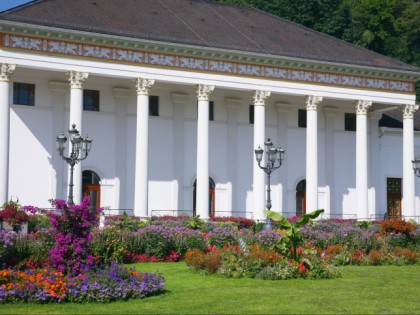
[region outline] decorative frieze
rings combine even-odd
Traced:
[[[199,84],[197,87],[197,92],[198,100],[201,101],[209,101],[209,96],[213,91],[215,87],[213,85],[209,85]]]
[[[72,89],[82,89],[83,83],[85,82],[89,75],[88,73],[72,71],[68,72],[68,73],[70,84]]]
[[[414,104],[404,104],[399,106],[402,113],[403,119],[413,119],[414,117],[415,112],[418,110],[419,106],[420,105]]]
[[[0,33],[0,46],[10,49],[24,50],[79,57],[83,57],[91,59],[110,60],[121,62],[128,62],[136,64],[148,65],[180,69],[205,71],[261,78],[276,79],[297,82],[320,84],[335,86],[401,92],[415,94],[415,82],[389,79],[382,79],[352,75],[328,73],[316,71],[285,68],[275,66],[259,65],[245,63],[210,59],[199,57],[191,57],[129,49],[66,41]]]
[[[271,94],[271,92],[269,91],[258,90],[254,91],[254,97],[253,95],[254,101],[254,106],[263,106],[265,105],[265,101]]]
[[[10,77],[13,73],[16,67],[15,65],[7,64],[1,64],[0,67],[0,82],[9,82]]]
[[[356,101],[356,114],[359,115],[367,115],[367,112],[369,108],[372,104],[372,101],[364,100],[360,100]]]
[[[134,79],[135,84],[136,92],[137,90],[137,95],[149,95],[149,92],[152,86],[154,85],[155,81],[155,80],[139,78],[135,80]]]
[[[309,95],[311,96],[307,96],[305,100],[306,104],[306,110],[309,111],[317,111],[317,107],[319,103],[323,100],[323,97],[319,96]]]

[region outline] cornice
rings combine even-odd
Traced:
[[[80,31],[29,24],[0,20],[0,32],[22,36],[34,37],[38,38],[83,44],[105,46],[110,48],[141,51],[171,55],[178,55],[187,57],[207,59],[218,61],[237,63],[242,63],[251,65],[273,67],[300,70],[309,72],[322,72],[328,75],[332,75],[336,74],[369,78],[373,79],[380,78],[388,80],[401,80],[413,82],[420,79],[420,72],[404,71],[361,66],[294,58],[277,56],[273,55],[212,48],[206,48],[197,46],[169,43],[103,34]]]

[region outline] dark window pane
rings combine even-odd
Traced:
[[[249,122],[250,124],[254,124],[254,105],[249,105]]]
[[[159,116],[159,96],[149,96],[149,116]]]
[[[209,119],[210,121],[214,121],[214,101],[209,101]]]
[[[83,109],[87,111],[99,111],[99,91],[97,90],[83,90]]]
[[[35,92],[35,85],[33,84],[22,83],[14,82],[13,87],[13,103],[19,105],[29,105],[34,106]]]
[[[298,112],[298,127],[305,128],[307,127],[307,111],[304,109],[299,109]]]
[[[345,113],[345,131],[356,131],[356,114],[352,113]]]

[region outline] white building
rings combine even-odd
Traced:
[[[262,220],[265,206],[265,174],[255,162],[254,151],[268,137],[286,151],[283,166],[271,175],[272,209],[291,217],[299,212],[325,208],[324,217],[371,219],[384,217],[385,213],[420,219],[420,190],[411,163],[420,145],[414,126],[415,100],[415,81],[420,78],[420,69],[352,45],[254,9],[197,0],[37,0],[0,14],[0,202],[17,197],[21,203],[47,207],[51,198],[66,199],[68,183],[68,167],[56,151],[56,137],[73,125],[94,140],[89,157],[75,167],[75,201],[79,201],[84,191],[102,206],[112,209],[133,209],[137,216],[190,213],[194,210],[204,219],[210,214],[247,217]],[[391,116],[398,119],[404,128],[391,128],[387,122]]]

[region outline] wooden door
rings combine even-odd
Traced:
[[[387,178],[387,212],[386,217],[389,218],[395,219],[396,218],[401,218],[402,211],[401,204],[402,197],[401,182],[401,178]]]

